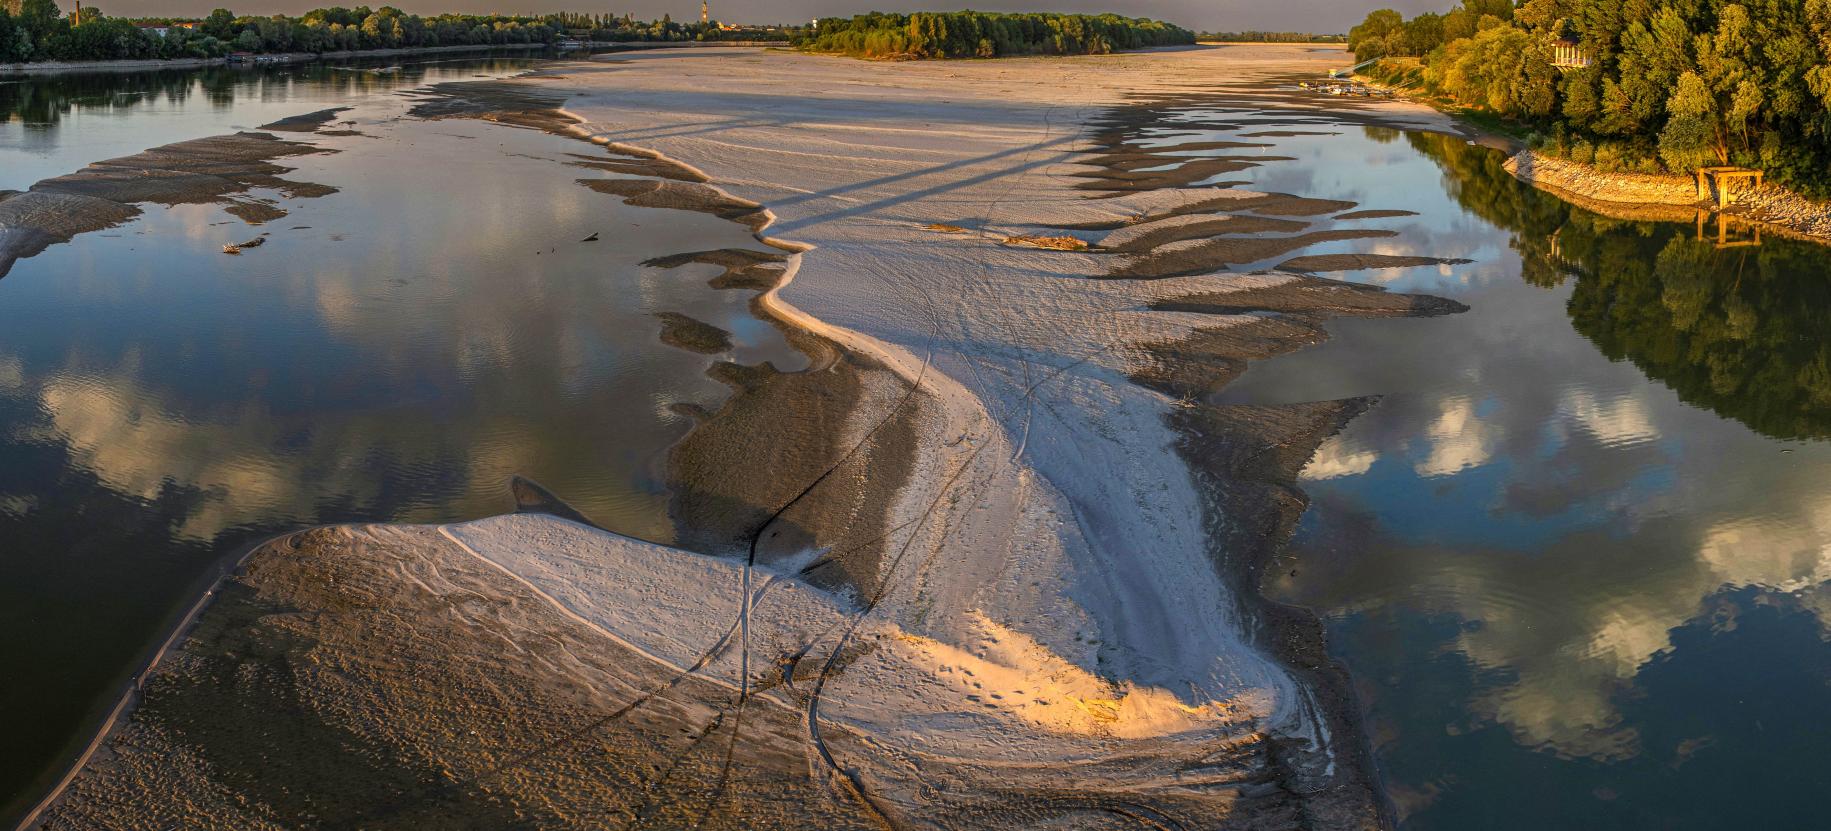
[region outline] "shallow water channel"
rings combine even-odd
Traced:
[[[1323,615],[1333,652],[1351,668],[1384,784],[1406,829],[1809,827],[1822,824],[1819,791],[1830,774],[1831,702],[1831,424],[1831,248],[1716,219],[1655,222],[1605,218],[1518,183],[1501,168],[1502,154],[1455,138],[1276,114],[1252,116],[1324,135],[1275,137],[1266,153],[1296,158],[1229,175],[1245,187],[1344,200],[1417,215],[1359,222],[1398,231],[1389,240],[1330,243],[1305,253],[1362,252],[1469,259],[1472,263],[1328,275],[1461,300],[1471,311],[1432,319],[1335,320],[1326,344],[1252,365],[1217,401],[1260,405],[1379,395],[1379,403],[1321,448],[1299,483],[1313,500],[1284,562],[1268,570],[1267,593]],[[1246,117],[1193,109],[1191,121]]]
[[[67,751],[86,718],[118,693],[123,671],[229,555],[265,537],[311,524],[350,521],[448,522],[511,511],[510,476],[528,475],[607,527],[652,540],[672,539],[663,466],[666,451],[693,423],[675,404],[715,408],[729,391],[704,373],[715,359],[799,368],[805,360],[747,309],[753,292],[712,290],[706,281],[723,269],[698,264],[669,269],[642,265],[657,256],[720,248],[762,249],[744,226],[700,213],[630,207],[577,181],[616,176],[573,164],[605,155],[589,142],[478,120],[423,120],[407,115],[423,84],[509,75],[531,61],[471,60],[389,67],[316,67],[14,82],[0,91],[0,187],[13,188],[167,142],[217,135],[332,106],[348,106],[332,134],[281,133],[332,152],[284,158],[288,179],[337,189],[311,198],[257,188],[232,200],[287,212],[257,226],[227,211],[236,204],[145,205],[139,218],[18,261],[0,283],[0,666],[7,667],[0,695],[0,803],[34,795],[47,765]],[[709,356],[661,344],[659,312],[680,313],[730,332],[730,347]],[[231,257],[220,249],[264,234],[266,243]]]

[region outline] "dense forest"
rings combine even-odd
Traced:
[[[1408,21],[1391,9],[1376,10],[1350,32],[1350,47],[1360,59],[1387,58],[1368,72],[1387,81],[1415,86],[1457,105],[1486,111],[1522,124],[1535,145],[1548,152],[1613,171],[1684,173],[1706,165],[1733,164],[1765,169],[1774,180],[1819,198],[1831,198],[1831,0],[1526,0],[1516,6],[1508,0],[1465,0],[1445,14],[1421,14]],[[1556,57],[1561,46],[1567,57],[1561,67]]]
[[[365,49],[464,45],[550,44],[566,38],[600,41],[669,41],[717,39],[723,35],[716,25],[681,24],[668,20],[640,22],[624,16],[565,13],[531,16],[445,14],[431,17],[408,14],[392,7],[323,8],[298,16],[247,17],[219,8],[200,21],[114,19],[85,5],[79,25],[63,14],[54,0],[21,0],[16,17],[0,5],[0,63],[20,62],[218,57],[237,51],[257,53],[317,53]],[[144,24],[165,25],[163,35]],[[194,22],[193,28],[172,24]]]
[[[1237,32],[1211,32],[1198,35],[1199,40],[1205,42],[1250,43],[1345,43],[1347,39],[1346,35],[1334,34],[1316,34],[1300,32],[1279,32],[1254,30]]]
[[[1000,14],[967,11],[905,14],[873,13],[850,18],[822,18],[796,41],[805,50],[884,59],[985,58],[1016,55],[1103,54],[1121,50],[1196,43],[1194,32],[1155,20],[1127,18],[1110,14],[1094,16],[1045,13]]]

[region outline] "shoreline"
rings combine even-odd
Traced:
[[[1729,208],[1720,207],[1714,200],[1698,199],[1696,182],[1690,177],[1670,174],[1611,173],[1583,163],[1538,152],[1515,137],[1499,134],[1457,117],[1454,111],[1379,79],[1357,74],[1352,80],[1392,89],[1400,99],[1427,106],[1454,118],[1471,140],[1507,154],[1505,169],[1517,179],[1596,212],[1628,219],[1638,214],[1661,217],[1673,216],[1660,208],[1689,209],[1709,215],[1731,217],[1803,239],[1831,243],[1831,201],[1812,200],[1779,185],[1767,184],[1758,189],[1738,192]],[[1664,221],[1689,221],[1689,217]]]
[[[1556,196],[1573,195],[1587,201],[1629,206],[1666,206],[1692,209],[1714,215],[1721,215],[1786,231],[1798,236],[1831,243],[1831,202],[1813,201],[1775,184],[1736,194],[1735,201],[1727,209],[1697,198],[1695,181],[1683,176],[1605,173],[1589,165],[1549,156],[1524,148],[1509,158],[1504,167],[1519,180],[1552,191]]]

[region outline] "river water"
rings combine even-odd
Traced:
[[[1186,116],[1322,134],[1269,137],[1267,155],[1295,157],[1226,177],[1256,188],[1414,212],[1410,218],[1336,221],[1398,230],[1392,239],[1324,244],[1304,253],[1370,252],[1470,259],[1470,264],[1347,273],[1342,277],[1462,300],[1468,313],[1430,319],[1333,321],[1328,344],[1256,364],[1218,396],[1222,403],[1284,403],[1376,394],[1380,402],[1324,446],[1302,475],[1313,504],[1267,592],[1318,611],[1362,698],[1380,776],[1407,829],[1805,827],[1817,824],[1816,786],[1830,776],[1831,657],[1824,614],[1831,611],[1831,261],[1826,249],[1742,226],[1606,219],[1521,185],[1501,171],[1499,154],[1455,139],[1289,115],[1196,110]],[[288,178],[338,189],[313,199],[253,192],[288,214],[255,228],[217,204],[150,208],[138,219],[18,262],[0,284],[0,660],[9,680],[0,687],[0,795],[23,799],[120,683],[122,671],[230,554],[269,535],[315,523],[363,520],[444,522],[504,512],[509,475],[532,476],[611,528],[661,541],[672,538],[660,461],[691,423],[674,404],[715,405],[727,392],[703,373],[717,357],[794,367],[798,356],[746,311],[747,293],[708,290],[711,267],[650,268],[644,260],[685,251],[757,245],[742,227],[701,214],[632,208],[574,183],[603,174],[568,164],[597,150],[575,140],[484,122],[408,118],[409,92],[431,83],[511,75],[533,61],[467,60],[391,66],[305,67],[0,83],[0,189],[19,189],[94,161],[339,105],[355,135],[305,137],[332,153],[287,159]],[[734,333],[728,353],[709,357],[661,345],[655,312],[678,311]],[[232,258],[218,249],[265,231],[268,243]],[[1150,130],[1170,143],[1200,134],[1170,123]]]
[[[233,198],[288,212],[256,227],[215,204],[146,207],[138,219],[19,260],[0,283],[0,667],[0,802],[29,799],[86,721],[117,695],[124,670],[230,555],[267,536],[313,524],[348,521],[449,522],[511,511],[510,476],[528,475],[607,527],[652,540],[671,540],[664,453],[693,423],[675,404],[717,408],[729,390],[704,374],[712,360],[765,361],[793,370],[805,360],[747,310],[751,292],[709,289],[713,266],[644,267],[655,256],[719,248],[764,249],[743,226],[700,213],[630,207],[576,182],[615,175],[571,164],[605,155],[588,142],[477,120],[419,120],[406,114],[426,84],[504,76],[539,64],[524,60],[465,60],[391,67],[306,67],[17,82],[0,89],[0,188],[24,189],[40,179],[165,143],[249,129],[282,117],[341,105],[337,135],[283,134],[335,152],[287,158],[285,179],[338,189],[309,199],[261,189]],[[662,345],[657,312],[678,312],[731,332],[731,348],[710,356]],[[266,233],[266,244],[229,257],[220,247]]]
[[[1353,272],[1342,277],[1466,302],[1468,313],[1430,319],[1333,321],[1327,344],[1256,364],[1217,397],[1220,402],[1263,404],[1379,395],[1379,403],[1319,450],[1299,483],[1313,500],[1283,565],[1268,570],[1267,593],[1323,615],[1333,651],[1351,669],[1385,784],[1406,829],[1813,827],[1822,824],[1819,788],[1831,775],[1822,747],[1831,736],[1831,443],[1831,249],[1735,223],[1614,220],[1573,206],[1510,178],[1500,153],[1445,136],[1336,124],[1332,135],[1282,138],[1273,153],[1298,158],[1238,175],[1257,188],[1360,201],[1362,208],[1411,210],[1417,216],[1372,222],[1400,233],[1376,244],[1340,243],[1315,249],[1468,258],[1468,265]]]

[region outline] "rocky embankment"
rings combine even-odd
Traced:
[[[1581,163],[1551,157],[1523,149],[1506,162],[1505,168],[1520,180],[1586,201],[1626,204],[1679,206],[1715,211],[1715,207],[1698,198],[1695,182],[1689,177],[1605,172]],[[1814,201],[1777,185],[1767,185],[1751,191],[1738,192],[1728,212],[1811,236],[1831,238],[1831,203]]]

